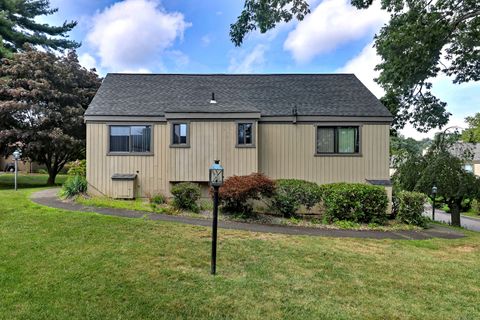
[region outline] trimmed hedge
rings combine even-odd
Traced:
[[[223,185],[219,190],[219,199],[222,206],[222,211],[224,212],[244,214],[251,214],[253,210],[251,200],[258,200],[264,197],[267,198],[272,196],[275,188],[275,184],[274,181],[262,174],[258,173],[254,173],[244,176],[233,176],[226,179]]]
[[[394,201],[396,210],[396,219],[404,223],[425,227],[427,220],[427,218],[423,216],[424,209],[424,205],[426,200],[425,194],[417,192],[401,191],[396,193]]]
[[[197,184],[189,182],[184,182],[173,185],[171,192],[174,198],[172,203],[175,208],[189,210],[193,212],[198,212],[199,208],[196,202],[200,199],[201,193],[200,187]]]
[[[330,222],[342,220],[347,220],[362,223],[384,223],[387,219],[388,198],[384,187],[357,183],[335,183],[321,186],[322,190],[322,196],[325,208],[325,217]]]
[[[272,198],[271,209],[276,212],[280,213],[285,217],[290,217],[294,215],[301,205],[303,205],[309,210],[321,201],[322,195],[322,189],[318,184],[304,180],[294,179],[281,179],[276,181],[276,185],[275,192]]]

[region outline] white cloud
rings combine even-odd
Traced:
[[[148,74],[152,73],[152,71],[146,68],[140,68],[136,69],[124,69],[116,72],[121,73],[133,73]]]
[[[178,67],[184,67],[188,65],[190,61],[190,59],[187,55],[182,52],[178,50],[172,50],[166,52],[167,57],[173,61],[177,68]]]
[[[205,48],[206,47],[211,43],[211,39],[209,35],[204,35],[201,39],[202,44]]]
[[[372,34],[389,19],[389,14],[385,10],[381,10],[379,2],[375,1],[373,5],[368,9],[364,10],[358,10],[350,4],[350,0],[324,0],[302,21],[298,23],[295,29],[290,32],[284,44],[284,49],[291,52],[294,58],[298,62],[307,62],[319,54],[330,52],[339,46],[361,38],[367,35]]]
[[[341,68],[335,71],[341,73],[354,73],[367,88],[374,93],[377,98],[384,96],[384,90],[373,80],[379,76],[379,71],[374,70],[375,66],[381,62],[381,58],[377,55],[376,50],[373,46],[373,41],[365,46],[359,54],[350,60]]]
[[[111,71],[140,69],[150,65],[160,63],[162,53],[173,45],[177,39],[183,39],[184,30],[192,25],[185,21],[183,14],[176,12],[166,12],[160,5],[159,0],[126,0],[114,4],[93,16],[93,25],[87,36],[87,42],[97,50],[101,66]]]
[[[230,65],[227,70],[232,73],[254,73],[259,72],[263,66],[265,62],[265,53],[268,48],[264,45],[260,44],[256,46],[251,52],[247,53],[243,52],[239,54],[239,56],[232,57],[230,61]]]
[[[97,63],[94,57],[88,53],[84,53],[78,57],[79,63],[84,67],[89,70],[93,68],[97,69]]]

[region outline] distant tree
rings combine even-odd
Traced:
[[[443,197],[444,201],[449,207],[451,211],[451,223],[455,226],[460,226],[460,214],[462,202],[467,199],[480,198],[480,178],[476,177],[473,173],[466,171],[463,166],[464,162],[461,158],[456,157],[447,151],[442,151],[437,154],[431,155],[427,161],[427,165],[422,172],[420,177],[416,184],[415,189],[426,194],[430,194],[433,185],[436,185],[438,189],[437,195]]]
[[[419,131],[424,132],[437,127],[441,128],[448,122],[450,113],[446,111],[446,104],[432,94],[432,79],[442,73],[453,78],[454,84],[480,80],[480,0],[443,0],[439,1],[423,0],[381,0],[381,7],[392,15],[389,23],[382,28],[375,38],[375,47],[383,61],[375,68],[381,72],[377,81],[384,89],[386,93],[382,101],[394,115],[394,129],[401,129],[409,122]],[[248,33],[258,28],[262,33],[274,28],[281,21],[287,22],[294,18],[301,20],[310,12],[307,0],[246,0],[243,10],[235,23],[231,25],[230,31],[231,41],[239,47]],[[361,10],[370,7],[374,0],[351,0],[351,4]]]
[[[100,79],[94,71],[89,71],[79,65],[76,52],[70,51],[67,55],[59,57],[51,53],[39,52],[27,47],[25,52],[14,54],[12,59],[3,59],[0,69],[0,145],[4,146],[3,153],[9,155],[18,144],[22,146],[23,155],[46,166],[49,174],[48,185],[54,184],[56,176],[68,161],[76,160],[85,156],[85,128],[83,116],[85,111],[100,85]]]
[[[464,130],[462,134],[462,138],[465,142],[476,143],[480,143],[480,113],[477,113],[473,116],[471,116],[464,118],[468,125],[468,128]]]
[[[79,43],[67,39],[67,33],[73,29],[78,23],[74,21],[68,22],[65,21],[62,26],[52,26],[37,22],[36,18],[40,16],[51,15],[59,10],[55,8],[50,8],[50,4],[48,0],[0,0],[0,58],[9,56],[20,49],[26,44],[38,45],[46,49],[53,49],[58,50],[79,47]]]
[[[418,141],[412,138],[406,138],[401,135],[396,136],[390,136],[390,154],[391,160],[393,167],[396,167],[406,159],[412,156],[420,156],[425,146],[426,145],[424,141]]]
[[[402,163],[398,167],[393,177],[395,187],[402,190],[413,191],[419,191],[431,196],[431,190],[434,185],[438,188],[437,196],[441,196],[448,205],[451,210],[452,225],[460,226],[460,214],[462,202],[467,199],[480,198],[480,179],[464,169],[465,162],[472,156],[466,149],[464,154],[452,154],[451,149],[453,139],[449,140],[442,139],[442,136],[437,136],[426,155],[411,155]]]

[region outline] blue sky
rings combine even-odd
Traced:
[[[66,20],[75,20],[80,23],[70,35],[74,39],[83,43],[78,52],[82,64],[87,67],[95,67],[101,75],[112,72],[197,73],[327,73],[342,72],[353,73],[380,98],[382,91],[372,80],[378,74],[372,69],[380,60],[372,46],[373,36],[388,19],[388,15],[377,6],[360,11],[351,7],[348,0],[309,0],[312,12],[304,21],[279,25],[276,29],[264,34],[256,32],[249,35],[241,48],[237,48],[230,42],[229,27],[242,10],[243,0],[162,0],[51,0],[52,7],[59,7],[59,13],[41,20],[58,24]],[[449,105],[448,109],[453,115],[450,125],[464,126],[463,117],[480,111],[480,85],[474,83],[460,86],[451,84],[450,78],[442,77],[434,81],[434,92]],[[410,127],[402,131],[405,135],[420,138],[433,134],[419,134]]]

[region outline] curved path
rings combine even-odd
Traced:
[[[454,239],[464,237],[464,234],[455,230],[445,227],[434,225],[430,229],[419,231],[381,231],[359,230],[348,230],[305,227],[285,226],[247,223],[228,221],[219,221],[219,228],[241,230],[254,232],[271,233],[276,233],[294,235],[302,235],[332,237],[359,238],[387,239],[422,240],[436,237],[447,239]],[[88,212],[93,212],[105,215],[133,218],[147,218],[153,220],[158,220],[210,227],[211,223],[210,219],[195,218],[191,217],[177,216],[120,209],[91,207],[85,206],[71,202],[63,201],[57,198],[58,189],[46,189],[32,194],[31,198],[35,203],[46,206],[66,210]]]

